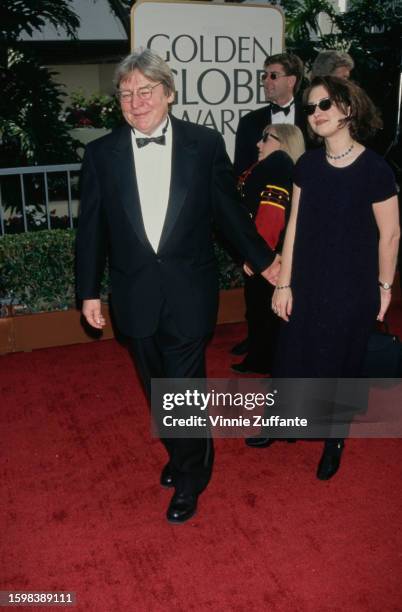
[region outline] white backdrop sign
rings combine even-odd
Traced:
[[[180,2],[141,0],[134,5],[132,12],[132,30],[131,49],[141,46],[151,48],[169,63],[175,75],[177,95],[173,113],[176,117],[216,129],[224,136],[229,154],[233,155],[235,134],[238,122],[241,116],[265,103],[263,89],[260,80],[264,59],[269,55],[281,52],[283,47],[284,25],[283,13],[277,8],[268,5],[220,4],[205,2]]]

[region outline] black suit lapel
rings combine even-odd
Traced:
[[[185,123],[177,120],[171,116],[172,133],[173,137],[172,148],[171,176],[168,206],[158,250],[159,251],[166,242],[177,220],[186,198],[193,174],[196,169],[195,156],[197,145],[195,141],[188,138]]]
[[[133,228],[141,242],[147,247],[152,248],[149,242],[146,234],[142,216],[138,188],[135,171],[135,165],[131,139],[131,129],[127,124],[121,131],[112,150],[112,156],[111,161],[113,174],[117,183],[119,198]]]

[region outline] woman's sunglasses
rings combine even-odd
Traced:
[[[317,106],[322,111],[326,111],[330,109],[332,105],[332,100],[328,97],[320,100],[318,103],[314,104],[313,103],[307,104],[303,106],[303,109],[306,115],[309,116],[313,115],[315,113]]]
[[[264,132],[261,139],[263,143],[266,143],[269,137],[279,142],[281,142],[279,138],[271,132],[267,131],[268,132]]]

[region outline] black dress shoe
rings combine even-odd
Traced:
[[[339,468],[344,445],[343,440],[335,440],[330,443],[325,442],[324,450],[317,469],[317,478],[321,480],[328,480],[335,475]]]
[[[245,338],[244,340],[234,345],[230,351],[231,354],[238,356],[246,354],[248,351],[248,338]]]
[[[249,367],[246,363],[242,362],[238,364],[232,364],[231,366],[231,370],[239,374],[260,374],[265,375],[269,374],[269,370],[267,368]]]
[[[167,520],[172,523],[183,523],[192,517],[196,512],[198,496],[196,493],[191,494],[185,493],[180,493],[176,492],[172,498],[167,511]]]
[[[167,463],[161,472],[160,481],[161,486],[166,488],[170,488],[174,487],[174,479],[173,475],[171,471],[171,468],[169,463]]]
[[[257,448],[265,448],[270,446],[279,439],[260,436],[261,437],[250,437],[245,439],[246,446]],[[285,439],[289,443],[295,443],[297,439]]]

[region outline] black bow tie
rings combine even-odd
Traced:
[[[165,145],[166,143],[166,137],[163,133],[162,135],[156,137],[142,138],[136,138],[136,142],[138,147],[141,148],[147,145],[152,142],[153,142],[160,145]]]
[[[283,112],[286,116],[288,115],[293,104],[293,100],[288,106],[284,107],[279,106],[278,104],[272,102],[270,105],[271,113],[273,115],[279,112]]]
[[[142,137],[136,138],[136,143],[139,148],[141,148],[147,145],[152,142],[156,144],[163,145],[167,144],[166,143],[166,135],[165,135],[168,128],[169,123],[169,119],[168,117],[165,125],[160,136],[154,137]]]

